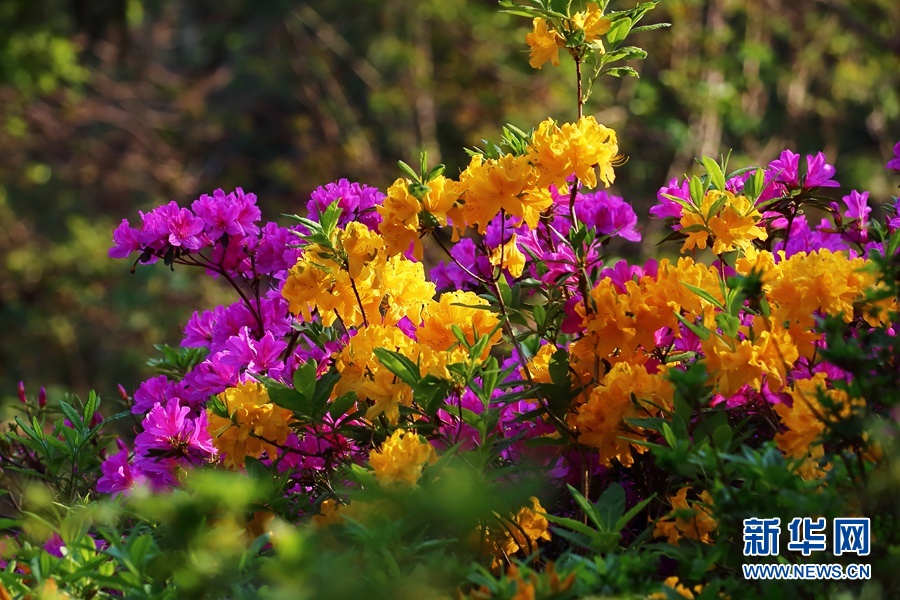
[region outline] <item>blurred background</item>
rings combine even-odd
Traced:
[[[416,161],[421,148],[454,175],[468,162],[462,149],[496,137],[503,122],[529,129],[548,116],[571,120],[575,109],[572,61],[536,72],[528,66],[527,19],[499,14],[492,0],[313,0],[2,0],[0,12],[0,398],[15,399],[17,381],[24,379],[29,395],[40,388],[115,396],[118,382],[131,391],[149,373],[144,365],[156,342],[175,344],[191,311],[210,307],[228,296],[200,272],[154,266],[130,274],[131,262],[107,259],[112,227],[169,199],[187,205],[200,194],[240,186],[257,194],[266,220],[302,210],[313,188],[341,177],[384,188],[398,176],[396,160]],[[731,166],[770,161],[785,147],[805,154],[823,150],[838,168],[836,198],[854,189],[868,189],[882,203],[897,189],[883,167],[900,135],[900,4],[895,0],[663,0],[646,22],[671,21],[673,28],[637,35],[633,42],[649,51],[649,60],[634,65],[642,78],[598,82],[586,110],[619,132],[620,150],[631,158],[618,172],[614,191],[635,205],[646,241],[621,250],[638,261],[655,255],[661,231],[645,219],[661,184],[692,169],[693,157],[734,151]]]

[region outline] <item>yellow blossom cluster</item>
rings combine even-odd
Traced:
[[[865,408],[865,401],[859,398],[851,399],[844,390],[834,389],[827,389],[827,376],[823,373],[816,373],[812,378],[795,381],[789,392],[792,399],[791,405],[777,404],[773,408],[780,418],[785,430],[775,436],[775,442],[786,456],[805,460],[800,468],[800,475],[805,479],[816,479],[824,475],[825,467],[820,467],[819,461],[825,452],[820,437],[825,431],[828,424],[836,420],[848,418],[854,411]],[[819,400],[819,392],[825,393],[829,406],[824,406]]]
[[[324,326],[330,326],[339,318],[345,327],[360,326],[366,323],[396,324],[405,316],[416,322],[420,319],[422,308],[434,297],[435,285],[425,279],[423,264],[406,259],[403,255],[387,256],[385,239],[358,222],[350,222],[345,229],[335,231],[335,252],[315,243],[307,246],[282,287],[282,296],[288,300],[290,311],[311,321],[313,311],[317,311]]]
[[[499,567],[501,557],[509,557],[521,551],[526,555],[534,553],[540,540],[550,541],[549,522],[546,517],[546,511],[542,506],[538,498],[530,497],[531,506],[522,506],[513,518],[504,518],[499,515],[495,515],[501,524],[480,529],[477,536],[483,542],[483,549],[490,555],[494,557],[492,568]]]
[[[682,248],[682,253],[695,248],[706,249],[710,237],[712,237],[712,249],[715,254],[720,254],[738,249],[745,251],[750,248],[753,240],[767,240],[768,234],[766,230],[758,225],[763,217],[752,201],[745,196],[726,191],[711,189],[704,196],[700,206],[685,208],[680,222],[681,230],[687,237]]]
[[[772,312],[772,321],[787,330],[800,357],[812,358],[815,352],[815,343],[823,337],[814,331],[816,314],[841,315],[846,323],[854,318],[856,308],[872,308],[865,303],[865,293],[875,288],[877,283],[874,275],[865,269],[867,262],[862,258],[851,258],[845,253],[822,249],[810,253],[799,252],[787,258],[779,251],[781,260],[776,263],[774,254],[750,248],[735,264],[736,271],[743,276],[755,271],[762,275],[763,290]],[[895,300],[889,299],[879,302],[882,318],[897,309]],[[863,317],[873,326],[879,324],[879,318],[872,317],[867,310],[862,310]]]
[[[541,69],[544,64],[549,61],[555,66],[559,66],[559,49],[566,47],[566,38],[564,33],[584,32],[584,43],[593,44],[602,52],[603,47],[599,37],[605,34],[609,31],[611,24],[609,20],[603,16],[603,10],[595,3],[588,3],[585,10],[576,13],[562,22],[562,32],[555,30],[546,19],[536,17],[533,21],[533,31],[526,35],[526,42],[530,48],[530,65],[536,69]]]
[[[748,385],[755,390],[761,391],[764,375],[772,391],[779,391],[786,382],[787,373],[800,356],[789,332],[777,324],[757,315],[753,320],[752,326],[740,328],[747,337],[741,340],[732,339],[722,335],[714,334],[702,343],[709,375],[716,384],[720,393],[727,397],[733,395],[744,385]]]
[[[257,382],[246,382],[227,389],[218,396],[229,416],[228,418],[216,414],[212,409],[208,409],[208,429],[214,444],[224,456],[224,465],[231,468],[243,468],[247,455],[258,459],[265,451],[270,457],[274,457],[277,449],[273,444],[284,444],[290,432],[291,411],[272,404],[265,386]]]
[[[656,345],[656,332],[666,327],[677,332],[678,324],[676,314],[681,313],[689,320],[701,319],[708,326],[715,326],[715,305],[690,290],[685,284],[701,289],[720,302],[722,297],[718,276],[714,268],[695,262],[691,257],[681,257],[675,265],[667,259],[661,260],[655,277],[647,275],[625,283],[626,292],[621,294],[610,279],[602,279],[590,293],[591,307],[590,313],[582,301],[574,309],[581,317],[587,333],[569,346],[570,363],[580,383],[588,388],[604,375],[601,364],[628,361],[634,364],[644,364]]]
[[[409,179],[398,179],[388,188],[386,197],[383,202],[377,209],[382,218],[379,228],[385,240],[385,251],[390,255],[406,252],[410,245],[414,245],[414,255],[421,261],[423,250],[420,237],[421,229],[447,225],[448,216],[452,219],[457,211],[462,192],[460,183],[440,175],[427,183],[428,190],[420,200],[409,191],[412,183]]]
[[[374,353],[375,348],[383,348],[401,353],[418,365],[422,376],[429,374],[442,379],[451,379],[447,365],[467,361],[468,351],[459,344],[450,327],[457,323],[470,345],[474,344],[476,337],[491,335],[481,359],[486,359],[491,349],[501,338],[497,316],[489,310],[487,301],[470,292],[446,292],[436,301],[429,301],[422,310],[414,340],[395,326],[372,324],[358,330],[336,357],[336,367],[341,376],[333,392],[335,398],[353,390],[360,400],[372,402],[366,416],[371,420],[382,414],[393,424],[398,423],[400,406],[411,406],[413,398],[412,389],[381,364]]]
[[[396,484],[414,486],[418,481],[426,464],[433,464],[437,459],[434,448],[426,441],[415,433],[397,430],[384,443],[379,450],[371,453],[369,457],[369,462],[380,485],[392,485]]]
[[[415,433],[397,429],[382,445],[380,449],[370,453],[369,464],[379,484],[384,487],[409,487],[416,486],[426,465],[434,464],[437,460],[437,455],[432,445]],[[333,499],[329,498],[322,502],[319,515],[313,518],[313,523],[319,526],[325,526],[342,523],[348,518],[357,521],[369,521],[373,519],[391,519],[399,516],[397,504],[385,498],[356,502],[340,505]]]
[[[600,384],[593,388],[588,401],[578,406],[577,412],[569,416],[569,425],[578,432],[580,442],[598,449],[600,463],[609,467],[614,459],[626,467],[633,464],[632,448],[639,453],[645,452],[647,447],[629,442],[626,438],[637,440],[645,439],[642,428],[627,425],[626,419],[661,416],[661,409],[667,409],[672,406],[673,389],[663,370],[654,374],[649,373],[645,367],[627,362],[619,362],[612,367]]]
[[[618,155],[618,143],[615,131],[598,123],[593,116],[584,116],[576,122],[559,125],[550,118],[541,123],[529,141],[528,150],[522,155],[506,154],[493,159],[477,153],[456,181],[440,176],[427,183],[428,191],[418,197],[411,191],[416,183],[400,178],[388,189],[386,197],[378,210],[382,216],[381,228],[385,252],[389,255],[405,252],[412,245],[416,258],[421,259],[423,250],[420,237],[435,227],[453,223],[455,235],[459,235],[466,227],[476,228],[483,235],[487,226],[502,210],[532,228],[536,227],[542,213],[551,207],[553,202],[548,186],[552,183],[563,189],[573,173],[587,187],[596,187],[601,180],[608,186],[615,180],[613,165]],[[508,244],[503,252],[507,257],[500,266],[499,254],[493,258],[492,263],[521,274],[525,256],[512,244]]]
[[[689,600],[694,600],[703,590],[703,585],[699,584],[689,588],[682,584],[677,576],[670,576],[665,579],[663,583],[664,586],[671,589],[680,596]],[[656,592],[648,595],[648,600],[665,600],[669,597],[666,592]]]
[[[669,498],[673,510],[668,516],[657,521],[653,534],[657,537],[666,537],[669,543],[677,546],[682,538],[692,539],[709,544],[713,541],[712,534],[717,529],[718,524],[712,516],[712,499],[706,490],[700,493],[697,500],[688,502],[687,495],[691,488],[683,487],[673,496]]]

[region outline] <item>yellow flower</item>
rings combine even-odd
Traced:
[[[711,512],[712,499],[706,491],[700,493],[697,501],[688,502],[687,495],[689,488],[685,487],[679,490],[675,496],[669,498],[673,510],[670,515],[659,520],[654,529],[653,535],[657,537],[666,537],[669,543],[677,546],[680,538],[694,539],[707,544],[712,543],[712,533],[716,530],[718,525]]]
[[[536,383],[551,383],[552,381],[549,370],[551,358],[557,350],[556,346],[552,344],[546,344],[540,348],[538,352],[528,363],[528,371],[531,375],[531,379]],[[523,379],[525,378],[525,373],[524,369],[519,369]]]
[[[474,344],[477,337],[494,333],[484,353],[489,353],[490,349],[500,341],[502,334],[499,330],[494,331],[499,321],[495,313],[488,309],[489,303],[473,292],[464,291],[442,293],[438,301],[429,303],[423,311],[421,324],[415,333],[418,341],[436,351],[445,351],[459,342],[450,327],[455,324],[459,327],[469,344]],[[485,308],[470,308],[484,306]]]
[[[773,407],[786,429],[775,436],[775,442],[785,455],[792,458],[806,458],[805,463],[801,466],[800,473],[806,479],[820,478],[825,471],[819,467],[819,459],[825,454],[820,437],[825,431],[827,425],[840,419],[849,417],[855,410],[861,410],[865,405],[865,401],[860,398],[851,400],[845,390],[826,389],[827,378],[824,373],[817,373],[810,379],[797,380],[789,390],[792,400],[791,406],[784,404],[777,404]],[[833,405],[827,408],[818,400],[821,390]]]
[[[409,192],[410,181],[406,179],[397,179],[388,189],[384,202],[376,208],[383,218],[379,229],[386,242],[386,251],[391,255],[406,252],[412,243],[414,250],[414,255],[418,260],[422,260],[423,252],[420,235],[434,227],[446,225],[448,214],[455,209],[462,192],[460,184],[443,176],[439,176],[428,182],[429,191],[425,194],[421,201]],[[432,218],[433,222],[422,222],[423,210]]]
[[[538,176],[536,187],[543,188],[553,184],[560,188],[566,185],[566,179],[573,174],[586,186],[592,188],[597,186],[598,180],[595,166],[599,171],[601,180],[608,186],[614,181],[615,177],[612,164],[618,153],[617,137],[615,131],[598,123],[592,115],[582,117],[577,123],[565,123],[560,127],[552,120],[548,119],[540,124],[532,137],[528,157],[535,168]]]
[[[484,160],[481,155],[473,156],[469,165],[460,176],[460,183],[463,189],[464,204],[461,209],[461,215],[466,225],[477,228],[480,233],[485,233],[487,224],[503,209],[522,220],[527,216],[526,221],[531,228],[536,227],[540,211],[549,207],[552,203],[551,196],[532,192],[537,179],[537,173],[525,156],[519,157],[507,153],[495,160]],[[531,193],[525,198],[526,192]]]
[[[748,251],[753,240],[766,240],[768,235],[765,229],[756,225],[763,217],[750,200],[744,196],[736,196],[731,192],[711,189],[705,194],[700,206],[692,210],[684,210],[680,223],[682,229],[688,236],[682,248],[682,253],[695,248],[703,249],[707,247],[709,236],[713,237],[713,253],[720,254],[737,249]]]
[[[533,32],[526,35],[526,42],[530,48],[530,59],[529,63],[532,68],[541,69],[544,64],[549,61],[555,66],[560,65],[559,56],[559,48],[564,46],[565,42],[563,37],[554,30],[550,28],[548,22],[542,18],[535,18],[533,21]]]
[[[664,580],[663,585],[674,590],[678,594],[684,598],[691,600],[695,599],[695,593],[699,594],[703,591],[703,586],[699,584],[694,586],[692,590],[679,583],[679,578],[676,576],[670,576]],[[648,600],[665,600],[669,596],[664,592],[654,592],[648,598]]]
[[[500,547],[506,555],[510,556],[521,550],[528,554],[533,553],[539,540],[550,541],[549,523],[546,517],[546,511],[541,505],[538,498],[530,497],[531,506],[523,506],[515,516],[514,521],[518,526],[511,526],[504,529],[506,535]]]
[[[317,311],[324,326],[330,326],[339,318],[345,327],[358,327],[366,323],[395,324],[408,315],[415,323],[419,320],[423,306],[433,298],[436,285],[426,280],[423,263],[411,261],[401,254],[385,257],[386,243],[382,237],[357,223],[350,223],[345,230],[337,230],[335,240],[338,250],[336,254],[314,244],[307,247],[298,262],[292,269],[282,289],[282,296],[289,301],[289,311],[311,321],[313,310]]]
[[[524,254],[518,248],[516,242],[517,238],[517,234],[512,234],[511,238],[508,242],[493,250],[489,259],[491,265],[500,267],[507,270],[513,277],[520,277],[524,269],[526,258]]]
[[[655,417],[660,415],[659,407],[671,406],[673,391],[671,384],[665,377],[665,372],[650,375],[644,366],[633,365],[627,361],[614,364],[600,384],[594,388],[588,401],[578,407],[577,414],[570,417],[570,425],[578,429],[580,442],[598,449],[600,463],[609,467],[614,459],[626,467],[633,465],[632,448],[639,453],[646,452],[646,446],[631,443],[622,437],[643,440],[642,429],[626,425],[625,420],[642,417]]]
[[[410,180],[399,178],[387,190],[386,196],[383,202],[377,209],[382,218],[379,230],[385,239],[387,252],[392,255],[405,252],[414,243],[416,257],[422,257],[422,247],[418,235],[421,206],[419,200],[409,193]]]
[[[384,443],[379,451],[371,452],[369,462],[374,471],[377,480],[383,485],[397,484],[414,486],[418,481],[426,464],[433,464],[437,459],[434,449],[430,444],[415,433],[397,430]]]
[[[533,68],[541,69],[544,64],[549,61],[555,66],[559,66],[559,49],[565,47],[566,41],[563,35],[551,27],[549,23],[543,18],[534,18],[533,23],[533,31],[526,35],[526,42],[530,48],[530,64]],[[562,23],[567,32],[584,31],[584,43],[593,44],[596,50],[603,53],[603,46],[598,38],[609,31],[611,22],[603,16],[603,12],[596,3],[588,3],[585,11],[577,12],[568,20]]]
[[[753,319],[752,329],[755,335],[752,339],[735,340],[714,334],[701,343],[706,359],[707,368],[711,378],[715,381],[720,393],[726,397],[733,395],[744,385],[748,385],[755,390],[760,391],[762,387],[762,377],[766,376],[771,391],[779,391],[783,386],[788,372],[799,358],[799,352],[789,332],[774,322],[767,322],[761,315]]]
[[[208,414],[208,430],[213,439],[214,445],[225,455],[224,463],[228,468],[243,467],[247,455],[258,459],[264,451],[273,459],[278,449],[273,444],[283,444],[291,431],[289,425],[292,416],[289,410],[278,407],[272,403],[265,387],[259,382],[247,382],[228,389],[217,396],[223,404],[230,418],[221,417],[209,409]]]
[[[602,44],[597,41],[600,36],[608,33],[611,27],[611,21],[603,16],[603,13],[598,4],[591,2],[586,5],[586,10],[575,14],[572,18],[572,23],[575,29],[580,29],[584,31],[586,43],[597,42],[602,52]]]
[[[350,222],[340,237],[341,246],[347,255],[349,276],[354,279],[363,279],[369,275],[370,263],[384,250],[385,244],[384,239],[364,225],[358,222]]]
[[[367,413],[367,418],[372,419],[383,413],[392,424],[399,420],[399,409],[401,405],[409,406],[412,401],[412,390],[408,385],[399,380],[379,362],[374,353],[375,347],[406,353],[410,352],[414,342],[396,326],[385,326],[378,324],[373,324],[368,327],[362,328],[352,337],[336,358],[336,367],[341,376],[333,392],[335,399],[350,391],[355,392],[360,400],[373,402]]]

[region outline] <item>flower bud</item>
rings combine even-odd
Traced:
[[[21,381],[18,384],[18,394],[19,400],[23,403],[27,403],[27,399],[25,395],[25,390],[24,383],[25,382]]]
[[[45,388],[42,386],[39,391],[38,400],[39,407],[43,408],[46,406],[47,400]]]

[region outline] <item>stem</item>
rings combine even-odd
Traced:
[[[361,299],[354,280],[351,276],[350,282],[359,307],[360,309],[364,325],[367,327],[369,326]]]
[[[576,53],[573,56],[575,62],[577,85],[577,114],[580,120],[583,116],[583,107],[584,103],[582,85],[581,63],[582,61],[580,54]]]

